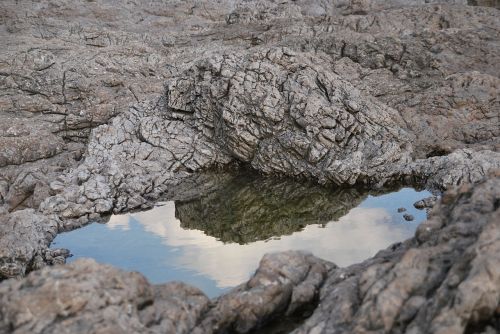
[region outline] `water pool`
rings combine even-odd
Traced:
[[[412,236],[418,224],[426,218],[426,213],[412,207],[414,202],[432,194],[428,192],[405,188],[390,192],[367,192],[355,189],[333,189],[282,180],[243,178],[234,179],[209,192],[188,200],[159,202],[152,210],[112,216],[106,224],[92,224],[76,230],[58,235],[53,243],[54,247],[69,248],[73,256],[68,263],[84,256],[128,270],[142,272],[153,284],[178,280],[197,286],[209,296],[214,297],[247,280],[257,267],[259,261],[265,253],[293,249],[307,250],[340,266],[345,266],[363,261],[394,242],[402,241]],[[405,221],[403,213],[414,215],[414,221]],[[407,208],[405,212],[397,212],[402,207]]]

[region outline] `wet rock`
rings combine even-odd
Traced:
[[[403,218],[407,221],[412,221],[414,220],[414,216],[410,214],[407,213],[403,215]]]
[[[402,207],[401,207],[397,209],[398,214],[399,213],[407,211],[406,208]]]
[[[438,199],[438,197],[436,196],[432,196],[425,198],[414,203],[414,207],[420,210],[425,209],[429,209],[433,207],[437,203]]]

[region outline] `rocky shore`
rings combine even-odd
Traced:
[[[266,255],[254,276],[247,282],[215,300],[210,300],[199,290],[181,283],[150,285],[142,275],[123,271],[88,260],[78,260],[71,264],[45,268],[32,273],[22,280],[9,280],[0,284],[0,332],[33,333],[120,333],[220,333],[231,332],[244,333],[265,325],[267,321],[280,316],[293,315],[309,305],[318,305],[311,316],[292,333],[404,332],[415,333],[494,333],[499,329],[500,266],[500,174],[474,186],[462,186],[446,193],[441,201],[431,212],[428,220],[420,225],[414,238],[394,245],[362,263],[343,268],[301,252],[289,252]]]
[[[266,325],[267,321],[315,306],[312,315],[295,329],[295,333],[379,332],[440,333],[500,331],[500,22],[499,1],[424,0],[168,1],[117,1],[7,0],[0,3],[0,197],[0,305],[0,333],[105,332],[173,332],[177,333],[246,332]],[[67,250],[47,248],[58,233],[104,219],[110,214],[149,208],[159,199],[189,199],[191,189],[210,188],[225,176],[213,176],[215,170],[250,168],[267,175],[311,180],[323,184],[377,188],[398,184],[417,185],[446,192],[413,237],[359,264],[344,269],[305,253],[292,252],[267,255],[252,280],[211,302],[198,290],[180,283],[151,286],[141,274],[125,272],[87,260],[64,265]]]

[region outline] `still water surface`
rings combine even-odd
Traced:
[[[359,262],[372,256],[378,251],[395,242],[404,240],[412,236],[418,224],[425,219],[426,213],[412,208],[414,202],[430,195],[427,191],[416,191],[410,188],[384,194],[373,195],[356,190],[333,190],[310,185],[299,185],[285,181],[274,181],[243,179],[236,179],[209,193],[188,201],[163,202],[148,211],[112,216],[107,224],[92,224],[74,231],[58,235],[53,246],[71,249],[73,256],[68,262],[83,257],[90,257],[102,263],[107,263],[128,270],[139,271],[155,284],[175,280],[179,280],[199,287],[211,298],[247,280],[257,267],[259,261],[265,253],[292,249],[307,250],[318,256],[344,266]],[[405,207],[416,219],[411,222],[404,221],[402,213],[396,212],[399,207]]]

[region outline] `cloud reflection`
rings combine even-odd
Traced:
[[[168,265],[192,270],[217,282],[219,288],[233,287],[245,281],[256,268],[264,253],[294,249],[307,250],[320,257],[331,261],[339,265],[344,266],[359,262],[373,255],[379,250],[386,247],[394,242],[408,238],[412,232],[403,224],[395,224],[392,213],[383,208],[365,208],[359,207],[352,209],[337,221],[329,223],[324,228],[320,225],[307,225],[302,231],[279,237],[275,237],[246,244],[225,243],[207,235],[203,231],[182,228],[181,223],[175,216],[175,202],[167,202],[151,210],[125,215],[117,215],[112,217],[106,226],[110,229],[117,229],[128,230],[131,218],[140,223],[146,231],[161,237],[162,243],[170,249],[179,252],[178,256]]]

